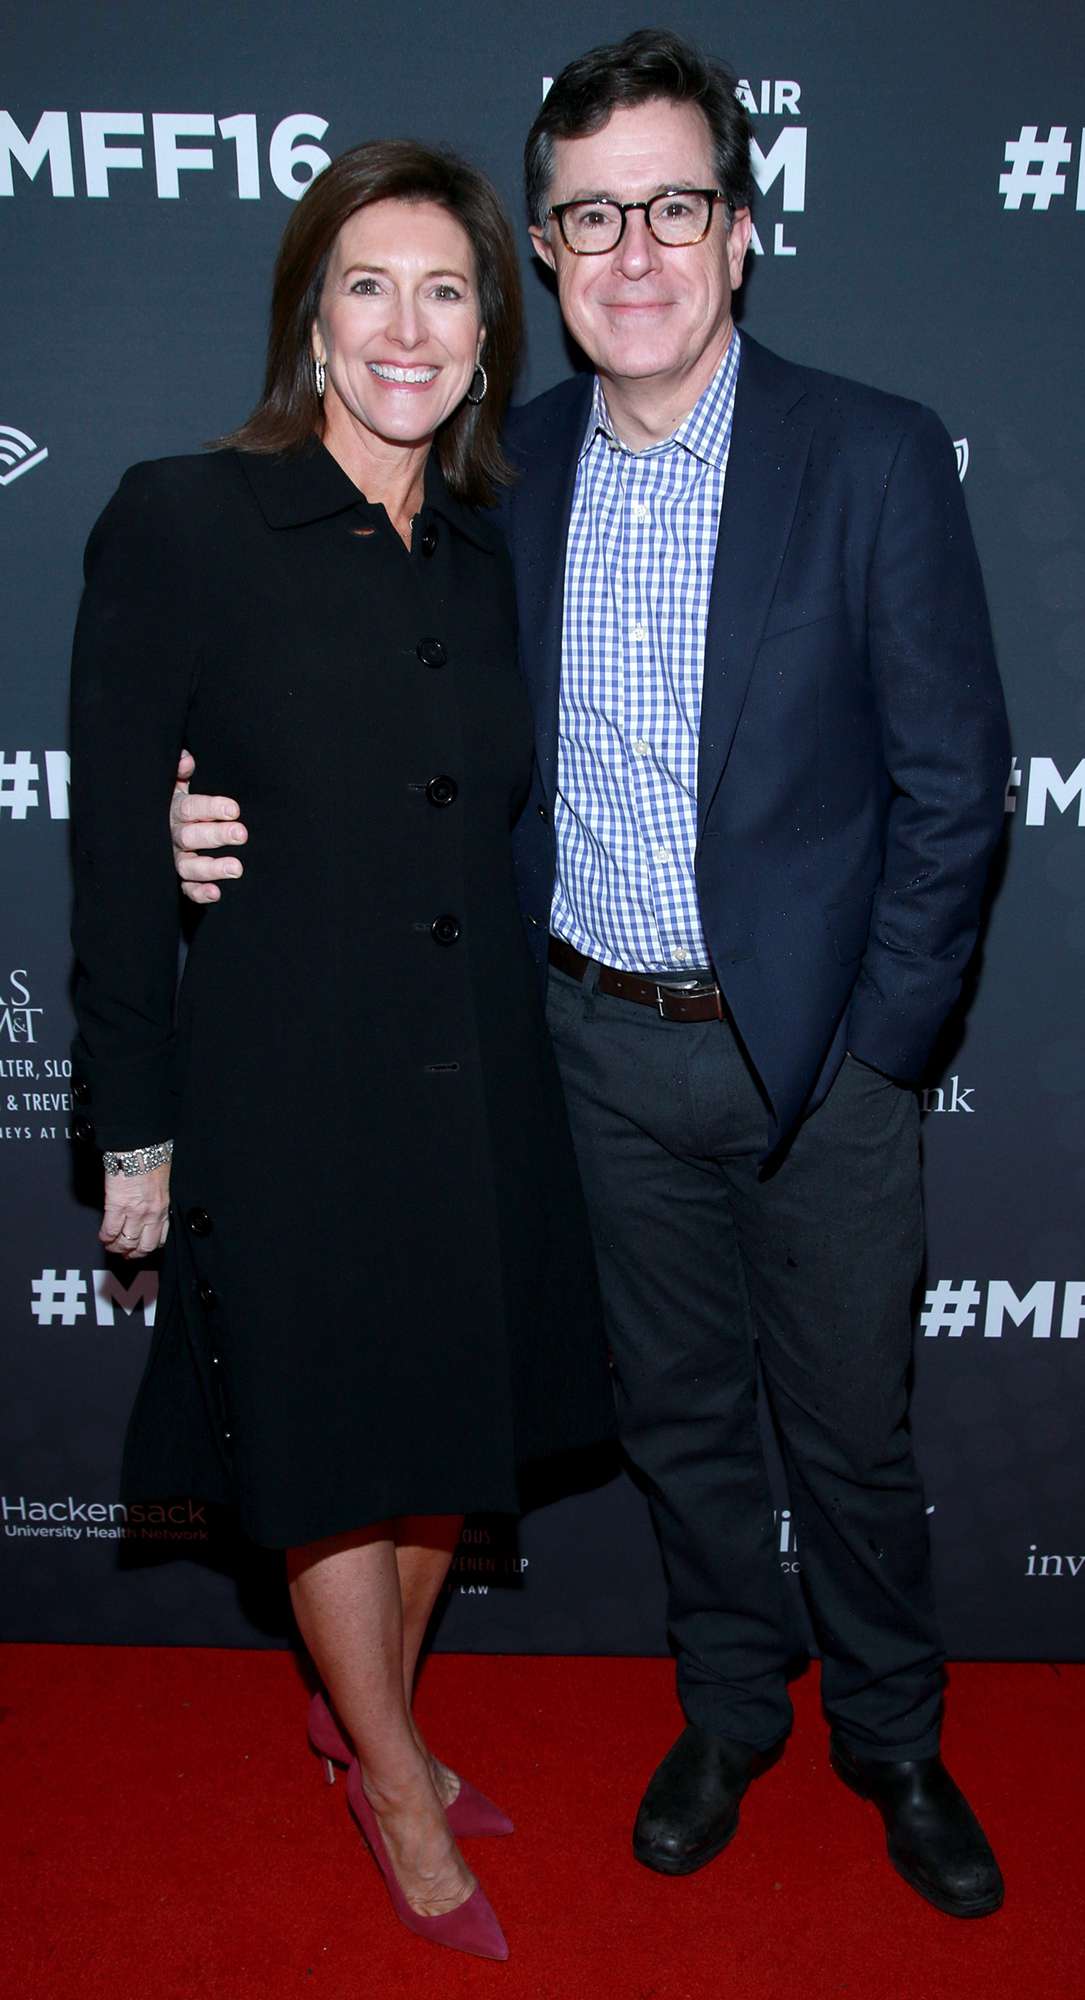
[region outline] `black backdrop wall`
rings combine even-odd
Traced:
[[[45,0],[8,21],[0,96],[0,190],[5,354],[0,386],[0,521],[5,560],[0,635],[6,661],[0,739],[0,1128],[6,1184],[0,1290],[8,1390],[0,1420],[4,1637],[280,1644],[286,1628],[274,1575],[193,1504],[162,1520],[127,1520],[114,1500],[120,1435],[147,1344],[155,1277],[104,1266],[93,1210],[75,1197],[69,1153],[65,677],[86,532],[129,461],[195,447],[250,408],[259,383],[270,263],[290,205],[325,158],[365,136],[414,134],[461,147],[489,171],[519,217],[518,150],[548,77],[583,46],[642,25],[641,10],[620,3],[364,7],[337,0],[236,4]],[[852,374],[935,405],[953,432],[988,583],[1016,740],[1005,851],[969,1020],[951,1031],[925,1097],[930,1266],[918,1318],[916,1421],[949,1648],[962,1655],[1085,1657],[1085,1479],[1080,1440],[1085,1340],[1085,1026],[1085,494],[1080,325],[1085,296],[1085,32],[1076,0],[977,11],[971,0],[914,0],[909,9],[735,0],[726,9],[671,0],[667,21],[733,61],[757,120],[758,233],[743,308],[750,329],[795,359]],[[517,1531],[474,1523],[459,1555],[440,1643],[465,1650],[656,1651],[663,1647],[659,1567],[639,1496],[621,1479],[538,1508]],[[521,394],[541,391],[569,367],[552,295],[527,269],[530,333]],[[802,1564],[780,1492],[780,1560],[793,1575]]]

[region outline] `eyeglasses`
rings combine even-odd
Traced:
[[[552,206],[547,215],[556,218],[566,247],[576,255],[604,254],[616,248],[624,233],[628,214],[635,211],[643,212],[648,229],[657,242],[667,247],[688,247],[699,243],[708,235],[715,204],[727,199],[721,189],[671,189],[647,200],[622,203],[608,199],[569,201]]]

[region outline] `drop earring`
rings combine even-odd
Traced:
[[[325,393],[326,379],[325,363],[317,358],[314,362],[314,372],[316,392],[319,398],[323,399]]]

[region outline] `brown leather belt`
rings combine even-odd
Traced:
[[[729,1019],[728,1012],[718,985],[701,983],[687,989],[661,984],[652,979],[600,964],[596,985],[599,992],[655,1009],[664,1020],[679,1022],[700,1022]],[[551,934],[549,941],[549,963],[580,981],[593,961],[566,941]]]

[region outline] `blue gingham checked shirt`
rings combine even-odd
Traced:
[[[694,878],[698,745],[706,628],[740,357],[737,328],[720,368],[671,439],[634,453],[615,438],[599,379],[578,463],[567,547],[560,688],[558,780],[555,815],[558,868],[550,928],[588,956],[627,971],[684,971],[709,967]]]

